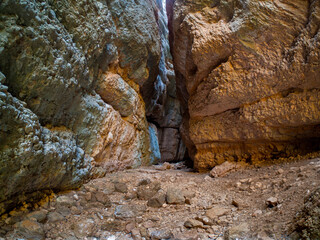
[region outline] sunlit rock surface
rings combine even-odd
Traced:
[[[310,1],[223,1],[187,1],[177,0],[168,2],[168,9],[174,60],[177,76],[177,87],[182,103],[188,111],[181,131],[195,163],[195,167],[200,170],[208,169],[227,160],[254,162],[273,158],[284,157],[319,148],[320,130],[320,103],[319,99],[320,77],[320,35],[319,31],[320,17],[320,2],[316,0]]]
[[[168,45],[165,54],[163,51],[162,32],[169,31],[160,25],[163,15],[162,2],[153,0],[143,1],[113,1],[82,0],[78,1],[5,0],[0,2],[0,57],[1,89],[0,152],[1,156],[0,169],[0,183],[1,189],[0,212],[26,200],[23,194],[46,189],[63,189],[78,186],[85,178],[103,176],[107,172],[154,163],[161,160],[157,129],[152,127],[150,136],[147,117],[157,124],[160,132],[162,127],[172,127],[178,130],[181,120],[179,105],[175,97],[175,82],[172,63],[166,60],[170,55]],[[160,110],[156,119],[150,116],[155,112],[156,105]],[[160,73],[160,69],[169,69],[169,65],[171,70]],[[159,96],[169,101],[158,101]],[[158,80],[165,81],[161,86]],[[180,136],[177,140],[181,145]]]

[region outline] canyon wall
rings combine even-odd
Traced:
[[[161,162],[181,161],[184,157],[186,152],[186,148],[180,136],[179,128],[182,120],[180,102],[177,97],[176,92],[176,86],[175,75],[169,43],[169,36],[168,23],[166,9],[166,0],[157,0],[157,4],[159,8],[158,22],[159,26],[161,43],[161,56],[159,66],[159,73],[154,84],[153,91],[151,87],[146,92],[153,93],[153,96],[149,95],[149,99],[151,99],[151,104],[147,108],[147,119],[157,125],[159,144],[161,155]]]
[[[178,95],[185,110],[183,124],[181,131],[189,150],[189,154],[194,160],[195,169],[206,170],[227,160],[234,161],[246,161],[252,163],[264,160],[290,156],[319,148],[320,130],[320,0],[303,1],[297,0],[292,1],[224,0],[205,1],[201,0],[188,1],[176,0],[167,2],[167,9],[169,14],[170,36],[175,67]]]
[[[168,47],[164,56],[164,42],[168,42],[162,24],[162,1],[113,0],[109,1],[87,0],[76,1],[66,0],[59,1],[49,0],[5,0],[0,3],[0,150],[0,214],[31,197],[37,199],[37,191],[52,189],[60,190],[77,187],[88,177],[101,177],[107,172],[154,163],[161,160],[160,152],[165,156],[165,160],[172,161],[184,153],[178,131],[181,120],[179,109],[179,103],[175,98],[175,77]],[[175,136],[170,135],[172,141],[178,142],[174,146],[162,144],[160,136],[166,136],[167,132],[175,131]]]

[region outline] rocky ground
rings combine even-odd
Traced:
[[[0,239],[66,239],[70,240],[85,239],[183,239],[257,239],[265,240],[272,239],[288,239],[289,229],[298,210],[302,208],[305,197],[320,185],[320,157],[296,162],[290,162],[268,166],[255,166],[239,168],[235,171],[221,174],[217,177],[212,177],[207,173],[195,173],[184,167],[182,163],[139,168],[109,174],[103,178],[93,180],[84,185],[81,189],[74,191],[52,194],[48,201],[32,211],[23,208],[18,211],[13,211],[2,218],[0,234]]]

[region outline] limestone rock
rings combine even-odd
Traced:
[[[41,126],[39,119],[31,110],[27,108],[25,103],[12,96],[4,85],[0,84],[0,114],[1,118],[0,125],[0,147],[1,167],[3,174],[0,175],[0,214],[7,208],[11,208],[27,199],[32,194],[25,194],[48,188],[67,188],[79,186],[89,173],[91,160],[77,144],[76,138],[74,134],[66,129],[50,129]],[[35,192],[32,196],[36,199],[44,196]]]
[[[247,1],[189,1],[178,0],[168,2],[168,10],[178,95],[188,114],[184,115],[185,120],[180,131],[194,160],[195,167],[200,170],[207,170],[225,161],[244,161],[251,162],[289,156],[319,148],[319,128],[320,118],[319,89],[320,85],[319,76],[320,53],[319,42],[319,1],[302,1],[296,0],[279,4],[275,2]]]
[[[64,1],[41,1],[5,0],[0,3],[1,26],[0,47],[0,148],[1,168],[5,174],[0,175],[0,214],[31,197],[35,199],[41,195],[35,191],[46,189],[65,189],[78,187],[91,173],[93,177],[101,177],[107,172],[149,164],[151,151],[155,151],[150,145],[149,129],[146,114],[146,104],[148,115],[157,102],[146,93],[151,92],[165,98],[175,90],[166,91],[168,84],[175,86],[173,70],[161,72],[165,84],[158,83],[159,67],[167,65],[172,70],[173,66],[169,64],[169,48],[166,52],[168,65],[165,59],[160,63],[162,44],[160,35],[167,36],[166,27],[159,31],[158,21],[163,21],[158,15],[164,13],[161,5],[154,0],[146,1],[100,1],[96,0]],[[179,115],[171,114],[167,122],[160,113],[162,122],[175,127],[179,126]],[[169,108],[174,105],[170,101]],[[179,108],[176,102],[175,109]]]

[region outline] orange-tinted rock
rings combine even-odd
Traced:
[[[198,1],[188,2],[176,0],[172,6],[169,5],[171,20],[171,31],[173,42],[173,52],[177,75],[178,89],[182,89],[181,98],[188,101],[187,106],[190,116],[189,123],[184,125],[187,129],[183,129],[184,136],[195,145],[196,153],[193,157],[196,169],[208,169],[227,160],[243,160],[251,162],[293,155],[297,153],[319,148],[320,130],[320,104],[319,100],[320,76],[319,20],[320,10],[320,1],[289,1],[291,3],[267,1],[251,1],[247,2],[229,1]],[[184,89],[189,96],[183,93]],[[189,143],[188,148],[193,148]]]

